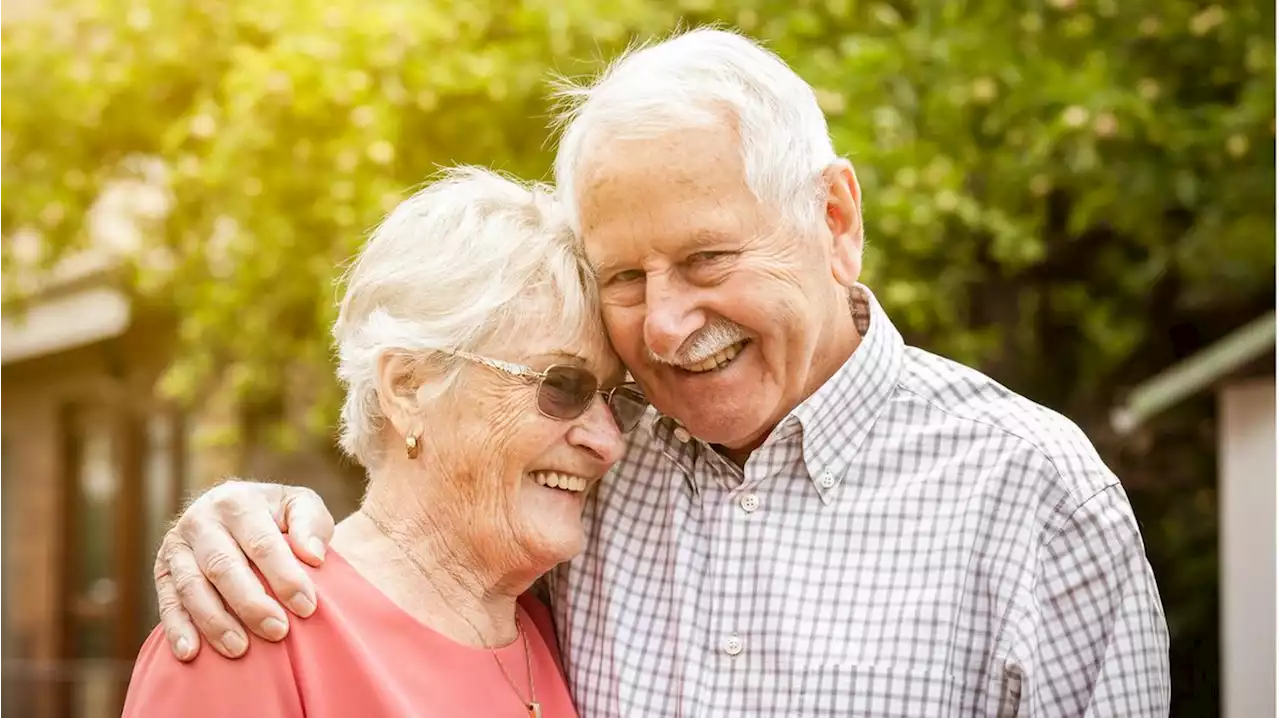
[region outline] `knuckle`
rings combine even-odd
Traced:
[[[203,531],[211,524],[216,524],[218,515],[217,504],[217,498],[206,495],[193,501],[179,517],[165,537],[173,534],[180,540],[189,540]]]
[[[284,505],[289,508],[299,508],[310,509],[323,508],[323,502],[318,493],[308,487],[291,487],[283,500]]]
[[[272,554],[277,545],[278,537],[265,531],[260,531],[253,534],[247,538],[242,547],[246,554],[256,562],[266,559]]]
[[[159,618],[162,623],[179,623],[182,619],[183,608],[178,593],[175,591],[162,594],[158,599],[158,612]]]
[[[210,497],[212,511],[214,516],[224,518],[235,518],[245,513],[245,504],[248,499],[244,494],[228,491]]]
[[[169,564],[166,551],[166,546],[162,544],[153,563],[153,578],[158,581],[166,576],[170,574]]]
[[[173,577],[173,584],[177,595],[181,603],[189,606],[198,598],[204,586],[204,582],[203,578],[198,576],[188,574]]]
[[[181,552],[192,553],[191,547],[184,542],[167,534],[159,549],[153,568],[153,576],[158,581],[172,573],[175,555]]]
[[[235,557],[228,553],[220,551],[215,551],[208,556],[202,568],[206,576],[215,581],[226,579],[235,573],[241,562]]]

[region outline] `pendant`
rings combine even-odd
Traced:
[[[538,702],[530,702],[527,706],[529,713],[529,718],[542,718],[542,713],[540,705]]]

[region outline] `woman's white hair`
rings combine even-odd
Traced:
[[[479,167],[464,167],[446,170],[442,176],[400,204],[376,229],[345,275],[346,290],[333,330],[338,356],[337,375],[347,391],[341,414],[340,446],[368,468],[380,459],[381,432],[385,424],[378,397],[380,359],[386,352],[400,352],[430,365],[432,377],[425,393],[428,400],[448,390],[455,382],[461,361],[440,350],[489,351],[532,327],[563,328],[567,347],[579,339],[599,311],[594,297],[595,287],[549,186],[520,183]]]
[[[575,233],[581,229],[575,181],[585,159],[609,139],[647,139],[681,128],[734,125],[740,141],[747,185],[760,201],[768,203],[802,228],[821,220],[820,172],[837,159],[825,119],[812,88],[777,56],[746,37],[726,30],[703,28],[684,33],[650,46],[633,48],[614,61],[596,80],[582,85],[563,80],[555,93],[561,105],[556,122],[562,131],[555,163],[555,181]]]

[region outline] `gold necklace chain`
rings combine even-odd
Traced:
[[[526,664],[526,671],[530,698],[526,701],[502,661],[496,649],[487,642],[481,630],[459,610],[454,607],[430,578],[430,573],[411,551],[399,544],[384,525],[370,513],[362,511],[374,526],[399,549],[416,567],[426,581],[448,607],[472,629],[483,647],[489,651],[497,664],[504,678],[517,697],[529,712],[530,718],[542,718],[541,707],[537,700],[531,665],[531,657],[527,638],[517,609],[515,620],[518,638],[522,646]]]

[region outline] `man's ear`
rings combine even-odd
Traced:
[[[389,351],[379,356],[377,377],[378,399],[382,413],[400,436],[406,436],[420,431],[422,407],[419,397],[419,389],[423,380],[418,362],[411,356],[403,352]]]
[[[862,219],[860,187],[852,166],[847,160],[841,159],[827,166],[822,173],[827,195],[825,218],[831,237],[831,268],[834,279],[842,286],[851,287],[857,282],[861,271],[864,234]]]

